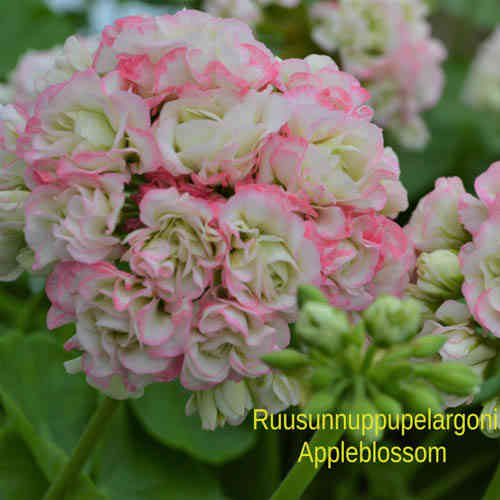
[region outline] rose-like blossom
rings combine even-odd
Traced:
[[[212,15],[215,16],[227,18],[235,18],[244,22],[250,26],[254,26],[258,24],[262,18],[262,12],[255,0],[205,0],[203,6],[203,10]]]
[[[500,56],[500,27],[497,26],[495,30],[480,46],[470,68],[464,91],[464,97],[466,102],[471,105],[480,108],[500,110],[500,68],[498,64],[498,60]]]
[[[496,336],[500,336],[500,242],[498,235],[500,224],[500,210],[489,215],[488,219],[484,222],[472,241],[461,248],[459,255],[463,274],[465,279],[462,290],[472,314],[477,321]]]
[[[435,184],[435,188],[432,192],[421,198],[408,224],[405,228],[405,232],[414,244],[417,250],[429,252],[440,249],[453,249],[458,250],[470,237],[459,218],[458,208],[461,197],[466,194],[461,179],[456,177],[438,179]]]
[[[430,37],[430,26],[426,19],[428,8],[423,0],[339,0],[335,2],[320,2],[313,5],[310,11],[313,24],[312,38],[326,51],[339,51],[343,69],[361,79],[372,96],[370,104],[375,109],[375,122],[390,129],[404,146],[413,149],[422,149],[429,140],[429,132],[419,113],[436,105],[442,92],[444,77],[440,66],[447,54],[442,43]]]
[[[186,404],[186,412],[189,416],[198,411],[201,419],[203,428],[212,430],[227,423],[231,425],[238,425],[242,423],[252,408],[266,409],[271,413],[276,413],[299,403],[300,387],[297,381],[277,371],[272,371],[266,375],[253,379],[244,380],[239,382],[228,380],[210,389],[194,392]]]
[[[140,204],[140,220],[146,227],[133,232],[123,241],[131,247],[122,258],[129,263],[133,272],[145,279],[162,299],[169,302],[178,301],[184,298],[197,299],[212,282],[214,270],[222,261],[225,246],[220,233],[214,225],[215,215],[209,203],[186,193],[181,194],[174,187],[167,189],[153,189],[147,192]]]
[[[316,240],[321,256],[322,289],[333,305],[346,310],[358,310],[367,308],[377,296],[384,294],[400,296],[409,283],[409,274],[414,265],[414,252],[413,247],[401,228],[395,223],[383,216],[372,214],[361,215],[343,214],[346,231],[335,234],[335,222],[330,230],[323,228],[323,236],[319,236]],[[330,240],[324,236],[330,233]],[[312,231],[318,231],[313,226]]]
[[[161,17],[137,16],[120,19],[104,30],[102,40],[96,56],[95,67],[100,74],[118,69],[123,77],[134,84],[142,95],[168,94],[176,91],[188,82],[193,82],[205,89],[219,87],[229,87],[243,92],[251,88],[260,89],[272,81],[277,72],[275,58],[264,45],[256,41],[249,27],[240,21],[233,19],[221,19],[193,10],[182,10],[173,15],[166,15]]]
[[[12,85],[4,84],[0,83],[0,104],[5,105],[13,102],[15,97],[15,90]]]
[[[17,105],[7,104],[9,105],[0,105],[0,147],[4,150],[13,153],[17,152],[18,148],[18,138],[24,133],[27,123],[28,115],[25,109]]]
[[[249,175],[256,164],[257,155],[265,139],[271,134],[278,131],[288,118],[287,101],[281,96],[272,92],[272,86],[261,92],[251,90],[242,98],[223,89],[201,91],[192,86],[187,86],[178,99],[165,104],[154,127],[156,140],[163,157],[165,168],[174,175],[191,174],[195,179],[204,184],[233,184]]]
[[[395,190],[383,182],[396,183],[399,177],[399,166],[396,157],[390,149],[384,147],[382,131],[372,123],[323,106],[321,92],[310,86],[301,86],[286,92],[292,115],[286,126],[287,135],[274,135],[263,148],[258,180],[262,183],[277,183],[284,186],[290,192],[303,196],[313,204],[323,206],[339,204],[365,210],[370,209],[383,210],[386,204],[391,204],[391,211],[405,209],[408,203],[403,189]],[[392,200],[393,194],[398,199]]]
[[[340,71],[335,62],[328,55],[310,55],[303,59],[287,59],[281,62],[279,66],[280,71],[278,84],[280,88],[288,90],[300,86],[309,85],[314,87],[320,91],[325,104],[335,109],[343,110],[347,113],[369,120],[373,114],[372,109],[364,104],[370,99],[370,94],[361,85],[358,80],[348,73]]]
[[[195,391],[209,388],[222,382],[227,379],[239,381],[246,377],[253,378],[266,374],[270,369],[260,360],[260,356],[287,347],[290,338],[289,329],[286,321],[278,315],[260,316],[240,306],[237,302],[219,299],[206,301],[199,314],[199,318],[190,336],[186,350],[181,377],[183,386]]]
[[[459,362],[471,366],[480,376],[484,375],[488,362],[496,356],[496,350],[487,344],[484,337],[477,334],[469,311],[466,304],[452,300],[448,300],[441,305],[436,312],[434,319],[426,321],[419,336],[434,335],[446,335],[448,339],[439,352],[439,356],[442,361],[448,361]],[[471,399],[448,396],[445,398],[447,406],[457,406]]]
[[[57,260],[77,260],[81,262],[90,263],[121,255],[119,237],[112,235],[118,223],[125,198],[123,190],[126,177],[118,174],[107,174],[98,178],[90,176],[71,176],[58,185],[43,185],[33,191],[26,204],[26,241],[35,254],[35,270]]]
[[[190,315],[169,311],[151,294],[151,290],[131,275],[119,271],[110,264],[102,263],[91,265],[69,262],[57,264],[47,281],[47,293],[52,303],[52,307],[49,313],[49,327],[53,328],[71,321],[76,321],[76,334],[64,345],[68,349],[78,349],[84,352],[80,357],[67,363],[69,373],[85,372],[89,383],[115,398],[137,397],[141,395],[144,387],[156,381],[167,381],[177,378],[181,368],[184,337],[190,322]]]
[[[477,177],[474,184],[478,199],[467,193],[463,194],[459,201],[458,215],[465,228],[473,235],[477,234],[481,227],[482,223],[486,221],[489,213],[496,210],[499,204],[498,197],[500,193],[500,162],[495,162],[486,171]]]
[[[34,114],[28,122],[24,147],[26,152],[25,157],[29,162],[45,158],[58,158],[68,155],[91,151],[105,151],[125,147],[125,128],[146,129],[151,124],[147,107],[141,98],[131,93],[121,90],[114,75],[101,80],[93,70],[89,69],[75,74],[69,81],[49,87],[35,102]]]
[[[305,225],[299,217],[291,212],[286,197],[276,192],[261,191],[256,185],[237,192],[221,210],[219,219],[222,230],[228,242],[228,252],[224,263],[223,282],[231,294],[242,304],[259,313],[277,310],[293,313],[296,307],[296,294],[299,284],[314,282],[319,276],[320,266],[318,253],[313,243],[305,237]]]
[[[191,415],[198,411],[200,416],[203,428],[207,430],[213,430],[220,426],[224,426],[226,422],[232,425],[238,425],[242,423],[253,406],[252,398],[245,381],[236,382],[231,380],[227,380],[213,388],[201,391],[194,392],[186,403],[186,414]]]

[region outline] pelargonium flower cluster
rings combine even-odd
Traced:
[[[410,285],[407,293],[421,301],[428,318],[421,335],[445,333],[449,335],[449,341],[442,347],[441,356],[445,359],[456,359],[475,368],[479,374],[484,374],[490,360],[497,357],[500,345],[497,340],[500,336],[500,307],[498,303],[500,268],[498,264],[500,253],[498,234],[500,227],[500,163],[496,162],[475,180],[477,198],[466,192],[461,180],[455,177],[438,179],[433,191],[421,199],[405,230],[419,252],[415,284]]]
[[[57,64],[40,80],[49,84],[33,99],[4,106],[1,110],[0,272],[2,279],[15,279],[24,269],[49,273],[46,290],[52,305],[48,315],[49,328],[75,322],[77,331],[65,346],[83,353],[65,366],[70,373],[84,371],[89,383],[115,398],[139,397],[146,385],[176,380],[193,393],[186,410],[200,412],[205,427],[241,422],[253,406],[279,411],[299,401],[298,383],[263,363],[260,357],[284,349],[290,341],[289,325],[297,316],[296,293],[301,283],[319,284],[333,303],[350,312],[366,307],[381,293],[402,294],[415,258],[412,244],[391,218],[407,207],[406,193],[399,180],[398,158],[384,145],[382,131],[370,121],[372,112],[366,105],[369,95],[354,77],[340,71],[328,56],[310,56],[304,60],[278,60],[241,21],[216,18],[201,12],[187,10],[161,17],[136,16],[120,19],[103,31],[96,50],[87,55],[88,45],[73,38],[67,41]]]
[[[427,21],[428,7],[424,0],[338,0],[316,3],[311,7],[310,14],[314,25],[312,35],[315,42],[326,52],[338,51],[343,69],[359,78],[372,95],[371,103],[375,110],[375,119],[382,126],[392,131],[404,146],[414,149],[420,149],[427,143],[429,135],[426,125],[420,115],[422,111],[433,107],[439,99],[443,85],[443,72],[440,66],[447,53],[441,42],[430,37],[430,26]]]
[[[464,97],[467,103],[476,107],[496,110],[500,110],[500,69],[498,64],[498,60],[500,56],[500,25],[481,45],[472,63],[465,86]]]

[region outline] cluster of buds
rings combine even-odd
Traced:
[[[429,135],[426,125],[420,115],[422,111],[433,107],[439,99],[443,85],[443,72],[440,66],[446,55],[445,47],[430,35],[430,26],[427,21],[428,7],[425,0],[337,0],[332,2],[318,2],[311,7],[311,17],[313,24],[312,38],[324,50],[330,53],[338,51],[342,68],[359,78],[372,95],[371,103],[374,108],[376,121],[382,126],[392,131],[405,147],[415,149],[423,148],[428,141]]]
[[[500,309],[496,298],[499,292],[498,281],[500,274],[498,263],[500,252],[498,241],[500,197],[500,163],[495,163],[476,179],[475,186],[478,198],[468,194],[459,178],[442,178],[437,180],[433,191],[420,200],[404,232],[413,242],[418,253],[415,278],[408,288],[406,295],[418,300],[426,320],[420,336],[443,334],[449,338],[438,353],[443,360],[452,359],[470,366],[486,381],[495,371],[490,368],[497,363],[500,350]],[[447,404],[452,407],[465,401],[460,398],[448,398]],[[484,408],[491,409],[491,400]]]
[[[377,414],[396,415],[405,412],[426,413],[441,413],[445,405],[445,398],[450,396],[468,398],[478,390],[480,378],[471,367],[463,363],[440,359],[438,354],[449,339],[446,334],[418,335],[421,324],[419,303],[411,299],[402,300],[389,296],[381,296],[361,314],[357,322],[351,323],[346,313],[332,307],[318,289],[307,286],[299,290],[300,316],[294,327],[295,335],[294,346],[264,357],[265,362],[290,374],[299,372],[301,380],[309,387],[309,397],[304,409],[306,413],[340,412],[353,415]],[[374,428],[362,438],[359,429],[348,429],[348,436],[353,440],[375,441],[382,438],[383,432]]]

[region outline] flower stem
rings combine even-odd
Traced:
[[[103,433],[107,424],[120,404],[119,400],[109,398],[105,398],[100,404],[89,422],[76,447],[72,455],[67,462],[62,468],[42,500],[58,500],[62,499],[66,489],[69,485],[75,481]]]
[[[499,464],[493,477],[483,498],[483,500],[498,500],[500,493],[500,464]]]
[[[306,457],[300,461],[297,461],[280,485],[271,498],[271,500],[299,500],[307,487],[312,481],[321,468],[315,465],[313,461]],[[316,446],[324,446],[326,447],[335,445],[340,439],[343,433],[343,429],[328,430],[324,429],[316,431],[310,443],[311,452]]]

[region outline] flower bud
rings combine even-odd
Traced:
[[[415,364],[415,370],[417,375],[423,377],[437,388],[446,393],[461,396],[468,396],[477,390],[481,381],[480,376],[470,367],[458,362],[440,362],[442,363],[424,364]]]
[[[315,302],[307,302],[302,309],[298,320],[295,325],[295,330],[299,338],[309,345],[313,346],[330,355],[335,355],[341,347],[342,339],[351,330],[351,325],[346,314],[326,304]]]
[[[446,335],[430,335],[415,339],[412,343],[413,351],[412,353],[414,357],[419,358],[424,358],[433,356],[438,353],[445,343],[447,342],[448,338]]]
[[[483,434],[491,438],[500,438],[500,398],[496,397],[487,402],[483,408],[481,415],[481,420],[486,424],[482,429]]]
[[[376,422],[377,409],[371,401],[365,397],[355,397],[349,405],[348,401],[344,406],[344,413],[351,414],[351,421],[352,425],[346,430],[346,435],[351,441],[356,443],[362,441],[368,443],[380,440],[383,436],[383,430],[377,429],[375,425],[371,426],[373,428],[365,428],[365,432],[363,436],[361,422],[366,416],[371,415],[372,417],[372,422]]]
[[[316,302],[320,303],[329,304],[328,299],[324,295],[317,287],[310,285],[300,285],[298,291],[298,305],[300,309],[308,302]]]
[[[327,366],[319,366],[313,371],[309,381],[313,389],[320,390],[332,385],[334,381],[338,379],[341,375],[340,369],[336,370],[331,367]]]
[[[390,396],[378,390],[375,386],[371,385],[370,390],[372,401],[379,412],[383,414],[390,415],[396,415],[401,414],[403,410],[401,404],[397,400]]]
[[[413,337],[418,331],[420,324],[420,307],[419,303],[412,299],[400,300],[394,297],[385,295],[378,298],[364,313],[364,319],[368,331],[375,343],[383,347],[387,347],[391,345],[403,342]]]
[[[278,352],[270,353],[262,356],[261,358],[265,363],[273,368],[284,370],[292,370],[300,368],[307,365],[309,362],[309,357],[289,347]]]
[[[323,390],[312,395],[312,396],[304,409],[304,413],[319,414],[327,412],[332,409],[336,401],[335,394],[331,391],[327,390]]]
[[[461,286],[464,279],[461,270],[457,253],[452,250],[439,249],[430,253],[422,253],[419,257],[417,263],[417,285],[420,290],[431,299],[439,299],[443,300],[456,298],[461,296]]]
[[[443,401],[441,396],[437,390],[427,383],[423,381],[414,381],[410,382],[403,382],[399,383],[397,388],[398,398],[402,400],[408,410],[417,413],[425,413],[429,410],[433,413],[441,413],[443,410]]]

